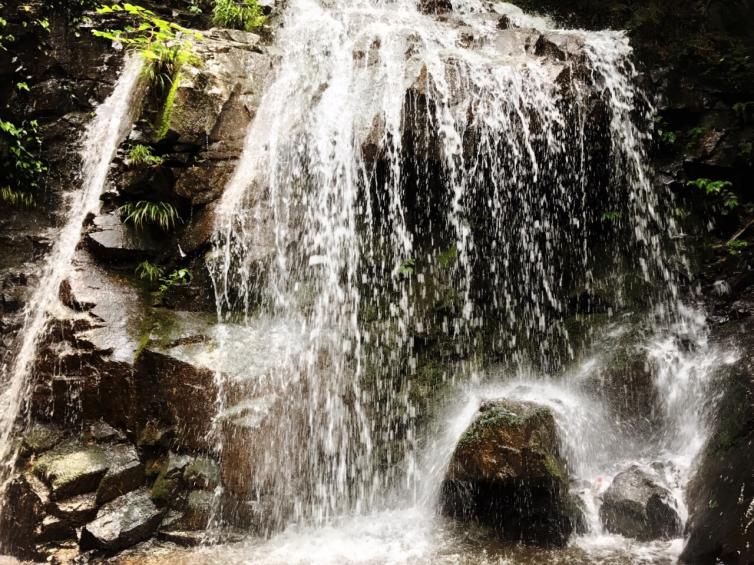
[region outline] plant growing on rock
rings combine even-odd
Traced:
[[[38,188],[40,175],[47,170],[45,165],[38,157],[41,146],[41,140],[38,133],[38,125],[36,121],[23,122],[18,125],[10,121],[0,119],[0,170],[6,184],[0,186],[0,201],[15,206],[31,206],[34,202],[33,191]]]
[[[246,31],[251,31],[263,25],[266,20],[261,8],[256,0],[215,0],[213,15],[213,21],[216,25]]]
[[[721,199],[723,204],[727,209],[732,210],[738,207],[739,202],[736,194],[731,190],[733,185],[730,181],[720,180],[713,180],[706,178],[698,178],[687,183],[687,186],[694,187],[705,192],[708,195],[717,197]]]
[[[184,64],[198,64],[198,59],[194,51],[194,41],[203,39],[201,33],[183,27],[175,23],[164,20],[158,17],[151,11],[136,5],[125,3],[101,6],[96,12],[101,15],[107,15],[122,12],[130,16],[136,21],[136,25],[114,30],[92,30],[95,36],[110,40],[137,52],[145,59],[146,63],[144,71],[152,83],[156,83],[163,87],[173,82]]]
[[[172,288],[175,286],[190,284],[192,277],[191,272],[185,268],[173,270],[167,277],[160,278],[161,283],[159,289],[160,296],[164,295]]]
[[[152,166],[157,166],[163,163],[163,158],[158,156],[153,156],[151,147],[141,144],[136,144],[128,151],[127,159],[130,165],[135,166],[143,165]]]
[[[129,202],[120,207],[119,211],[123,217],[125,222],[133,224],[137,229],[141,229],[146,225],[156,225],[165,231],[168,231],[175,227],[176,223],[180,221],[180,217],[176,209],[171,203],[162,201],[157,202],[147,201],[140,201],[136,202]]]
[[[105,38],[122,45],[140,54],[145,61],[144,73],[152,87],[156,87],[164,97],[164,103],[158,125],[157,139],[161,139],[167,133],[176,93],[180,82],[182,69],[187,65],[199,66],[200,60],[194,50],[195,42],[203,39],[202,34],[160,18],[151,11],[136,5],[126,3],[101,6],[96,12],[101,15],[123,12],[135,20],[136,25],[114,30],[93,30],[95,36]]]
[[[135,272],[137,276],[140,280],[146,281],[151,283],[161,279],[164,274],[164,268],[158,265],[156,265],[148,261],[144,261],[136,267]]]

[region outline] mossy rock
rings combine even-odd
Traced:
[[[66,444],[45,453],[36,461],[33,467],[33,472],[46,483],[50,486],[53,498],[58,500],[94,491],[107,471],[110,465],[106,452],[98,446],[83,446],[79,444]]]
[[[483,402],[475,419],[459,440],[449,466],[442,489],[442,508],[444,513],[464,521],[473,521],[494,529],[505,540],[544,546],[564,546],[573,531],[583,529],[583,514],[568,490],[569,478],[566,464],[560,454],[556,423],[548,408],[533,403],[497,400]]]
[[[36,424],[29,429],[23,436],[21,444],[21,455],[27,457],[33,454],[39,454],[49,450],[59,444],[62,439],[62,433],[58,430],[45,425]]]

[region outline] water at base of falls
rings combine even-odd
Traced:
[[[454,2],[455,13],[440,19],[420,12],[412,0],[290,0],[280,42],[282,61],[248,132],[243,157],[220,203],[210,266],[222,325],[293,327],[291,343],[271,364],[257,360],[216,377],[224,389],[216,429],[222,460],[233,481],[219,497],[218,524],[246,503],[261,517],[255,527],[273,539],[191,552],[195,562],[304,563],[603,563],[672,562],[682,541],[640,543],[603,532],[598,515],[599,497],[617,473],[634,463],[663,475],[683,514],[681,493],[704,438],[705,382],[726,354],[709,349],[700,315],[682,306],[677,281],[685,264],[671,237],[676,229],[669,203],[652,185],[646,150],[652,106],[637,88],[629,43],[623,33],[553,30],[548,19],[528,16],[507,3]],[[582,500],[590,532],[560,551],[505,547],[480,531],[461,527],[436,515],[437,493],[455,445],[483,399],[502,397],[543,403],[553,411],[574,485]],[[617,321],[630,313],[647,327],[632,345],[646,353],[661,413],[650,437],[641,440],[616,424],[600,397],[584,383],[612,360],[604,355],[631,333]],[[566,319],[574,318],[585,295],[593,329],[579,338]],[[428,384],[416,375],[422,364],[443,363],[444,376]],[[244,351],[228,332],[218,352]]]

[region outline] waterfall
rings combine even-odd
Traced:
[[[130,129],[135,111],[138,107],[138,87],[142,66],[141,58],[129,57],[111,95],[98,107],[93,118],[87,127],[81,145],[81,188],[67,195],[65,206],[65,222],[54,238],[54,244],[40,272],[40,281],[27,302],[19,335],[20,342],[15,356],[11,362],[2,368],[0,404],[0,460],[3,466],[0,472],[0,482],[4,482],[15,463],[13,437],[14,429],[28,399],[32,383],[30,379],[39,343],[45,336],[50,312],[58,302],[59,288],[68,273],[76,249],[80,240],[83,223],[88,215],[98,210],[110,164],[119,145]]]
[[[219,206],[209,267],[215,284],[219,324],[293,328],[288,346],[273,366],[254,358],[246,375],[230,377],[219,368],[217,378],[223,390],[215,431],[224,462],[246,503],[264,509],[266,532],[293,522],[306,540],[335,531],[343,516],[372,516],[380,524],[432,515],[433,497],[456,442],[484,396],[505,396],[547,404],[555,413],[570,466],[595,492],[584,498],[595,535],[601,533],[593,505],[599,493],[593,482],[615,475],[616,452],[625,451],[620,460],[684,459],[675,481],[681,485],[704,436],[703,424],[692,420],[702,404],[704,380],[718,357],[704,345],[704,329],[682,305],[678,281],[686,263],[674,242],[677,231],[668,196],[654,187],[646,153],[654,110],[639,88],[629,40],[623,33],[555,29],[548,19],[527,15],[506,3],[454,2],[454,12],[441,18],[422,13],[413,0],[290,0],[279,40],[282,60],[247,133],[243,156]],[[581,386],[585,376],[611,360],[597,354],[584,360],[593,336],[577,336],[568,322],[581,301],[608,320],[622,312],[645,312],[650,329],[643,346],[657,365],[655,384],[662,399],[665,433],[648,454],[631,451],[602,405]],[[416,393],[436,394],[455,407],[449,422],[434,414],[445,439],[426,441]],[[417,375],[440,351],[450,359],[445,376],[427,385]],[[290,530],[269,548],[272,563],[298,539]],[[677,342],[691,324],[697,349],[690,355]],[[612,344],[621,332],[599,327]],[[494,372],[481,368],[490,358],[500,363]],[[391,512],[407,506],[412,513],[399,519]],[[227,338],[220,348],[245,348]],[[675,377],[686,370],[688,388]]]

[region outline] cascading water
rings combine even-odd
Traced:
[[[211,265],[220,323],[297,328],[295,342],[274,365],[231,379],[219,371],[223,393],[216,430],[226,470],[250,506],[264,508],[266,530],[292,522],[297,525],[262,548],[242,548],[260,562],[323,560],[432,561],[464,550],[443,541],[434,514],[435,497],[455,442],[473,417],[481,397],[502,396],[546,404],[555,413],[572,473],[587,485],[582,494],[592,531],[577,550],[617,552],[616,563],[642,559],[647,546],[622,544],[603,534],[597,515],[599,495],[623,464],[667,462],[670,485],[681,489],[705,434],[701,418],[705,378],[722,354],[706,348],[703,325],[680,304],[677,275],[684,262],[671,240],[676,228],[664,196],[653,188],[645,154],[653,108],[636,87],[630,45],[623,33],[554,30],[546,19],[529,16],[505,3],[454,2],[454,12],[442,18],[421,13],[413,0],[290,0],[280,40],[282,61],[248,132],[242,159],[219,207]],[[619,343],[625,330],[617,320],[631,312],[644,312],[649,329],[640,344],[652,364],[662,413],[660,431],[637,447],[585,382],[611,358],[584,351]],[[459,407],[437,441],[428,440],[423,394]],[[578,336],[571,322],[586,310],[610,321]],[[447,361],[446,376],[428,385],[421,379],[438,354]],[[354,538],[362,541],[325,551],[318,539]],[[479,368],[494,359],[494,371]],[[537,562],[537,552],[519,558]]]
[[[59,287],[69,271],[74,254],[80,240],[82,227],[87,215],[97,211],[111,161],[119,145],[131,127],[138,100],[142,62],[139,57],[128,59],[112,93],[97,109],[94,117],[86,129],[81,148],[81,188],[67,196],[65,222],[54,238],[55,243],[40,273],[40,281],[29,300],[24,315],[22,328],[19,332],[20,342],[16,355],[10,363],[2,368],[0,404],[0,483],[4,483],[15,463],[12,438],[25,403],[29,397],[30,376],[39,343],[45,336],[51,309],[58,303]]]

